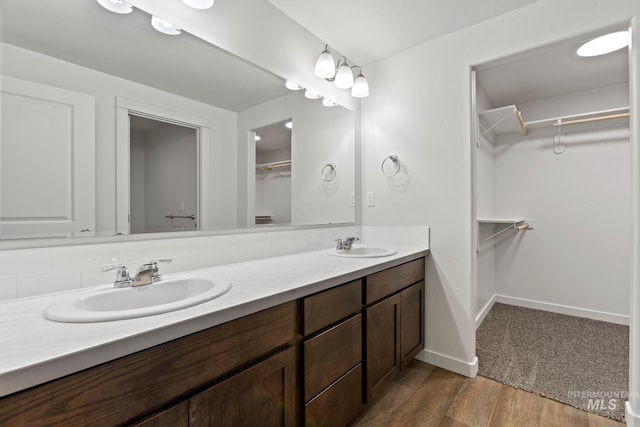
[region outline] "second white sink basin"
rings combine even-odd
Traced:
[[[390,249],[375,247],[361,246],[353,247],[349,250],[338,250],[334,249],[329,251],[328,254],[333,256],[349,258],[370,258],[390,256],[396,254],[397,251]]]
[[[183,279],[169,279],[149,285],[123,288],[112,288],[78,296],[71,296],[51,303],[44,312],[44,316],[50,320],[62,322],[98,322],[125,319],[153,315],[177,310],[200,304],[218,297],[230,290],[231,286],[229,281],[219,279],[213,280],[202,278],[187,278]]]

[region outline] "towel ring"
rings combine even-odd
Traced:
[[[385,176],[390,177],[395,176],[400,170],[400,163],[397,155],[390,155],[382,161],[381,168],[382,172]],[[394,166],[390,174],[385,171],[385,164],[388,160],[389,161],[393,162]]]
[[[321,176],[324,181],[328,182],[333,180],[336,176],[337,170],[336,171],[337,167],[336,164],[332,162],[333,163],[328,163],[324,165],[321,171]]]

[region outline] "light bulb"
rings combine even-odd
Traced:
[[[353,76],[352,72],[350,67],[346,63],[339,67],[335,76],[335,87],[342,89],[348,89],[352,87],[354,83]]]
[[[299,90],[302,88],[297,84],[288,80],[285,83],[286,88],[292,90]]]
[[[318,77],[327,79],[328,78],[333,78],[335,74],[335,64],[333,56],[330,53],[327,46],[319,56],[316,62],[314,74]]]
[[[320,98],[320,95],[316,93],[309,90],[305,90],[305,92],[304,96],[309,99],[316,99]]]
[[[106,9],[112,12],[120,14],[127,14],[133,11],[133,7],[125,1],[121,0],[96,0],[100,5]]]
[[[183,0],[183,1],[186,5],[195,9],[201,9],[199,10],[207,9],[213,6],[214,2],[214,0]]]
[[[356,78],[353,85],[351,93],[353,97],[361,98],[369,96],[369,86],[367,80],[361,72]]]
[[[576,52],[578,56],[589,57],[603,55],[618,50],[629,45],[629,31],[619,31],[598,37],[587,42],[580,46]]]
[[[152,16],[152,26],[158,31],[165,34],[170,35],[177,35],[183,31],[170,23],[154,16]]]

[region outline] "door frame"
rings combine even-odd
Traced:
[[[197,218],[198,230],[207,230],[210,223],[210,168],[211,126],[207,120],[190,114],[164,107],[121,97],[116,97],[116,235],[130,235],[130,129],[129,116],[134,115],[191,128],[197,130],[197,151]]]

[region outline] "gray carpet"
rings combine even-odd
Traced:
[[[624,403],[627,399],[628,381],[629,327],[621,325],[496,303],[478,329],[476,337],[476,352],[479,359],[479,375],[603,416],[620,421],[624,420]]]

